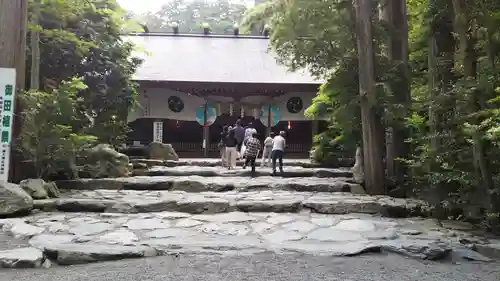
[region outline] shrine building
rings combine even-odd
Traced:
[[[233,34],[217,35],[206,32],[202,34],[183,34],[173,33],[136,33],[128,35],[123,39],[134,42],[140,51],[137,55],[144,60],[135,74],[134,79],[139,85],[138,106],[129,114],[128,119],[132,131],[129,136],[129,144],[134,146],[150,144],[153,140],[172,144],[180,157],[214,157],[218,155],[217,145],[223,125],[233,125],[240,117],[244,126],[251,122],[263,140],[269,132],[287,131],[287,154],[291,157],[306,157],[311,147],[313,135],[326,126],[326,122],[321,120],[312,120],[304,116],[304,112],[310,105],[317,92],[321,82],[310,76],[306,71],[290,72],[283,66],[278,64],[275,55],[269,50],[269,37]]]

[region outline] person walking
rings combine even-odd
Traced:
[[[268,166],[269,166],[269,162],[271,161],[271,154],[273,147],[273,138],[275,137],[275,133],[273,132],[271,132],[269,136],[264,140],[264,145],[261,162],[261,167]]]
[[[235,136],[235,130],[229,130],[227,135],[225,138],[224,142],[226,149],[226,163],[228,170],[229,170],[233,169],[236,165],[237,153],[237,140]]]
[[[245,130],[242,126],[241,123],[241,119],[238,119],[233,129],[235,132],[235,137],[237,141],[237,151],[241,151],[241,150],[245,136]]]
[[[273,141],[272,156],[272,175],[275,176],[276,174],[276,163],[277,159],[279,161],[279,165],[280,173],[283,173],[283,162],[284,150],[286,146],[285,133],[284,131],[280,131],[279,135],[274,137]]]
[[[224,141],[227,136],[229,128],[228,126],[224,126],[220,135],[220,142],[219,140],[218,147],[220,152],[221,162],[222,167],[226,167],[227,166],[226,159],[226,148],[225,143]]]
[[[241,157],[245,157],[246,153],[245,154],[246,148],[246,147],[245,143],[247,139],[251,137],[254,133],[256,134],[257,132],[255,128],[253,128],[253,124],[251,123],[250,122],[246,128],[245,126],[244,136],[244,140],[240,150],[240,153]]]
[[[250,137],[246,139],[245,143],[246,151],[245,158],[245,162],[243,166],[244,170],[250,163],[252,172],[253,174],[255,171],[255,162],[260,150],[261,150],[261,144],[258,138],[257,137],[257,133],[253,133]]]

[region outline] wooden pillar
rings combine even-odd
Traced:
[[[268,105],[268,109],[267,124],[268,125],[266,129],[266,135],[268,136],[270,135],[272,130],[271,121],[272,117],[271,119],[271,104],[269,101]]]
[[[208,157],[209,143],[209,129],[207,117],[208,102],[206,100],[205,103],[204,107],[203,126],[203,151],[204,157]]]

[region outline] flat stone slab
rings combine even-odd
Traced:
[[[125,259],[130,258],[136,258],[157,256],[156,252],[153,248],[145,246],[108,245],[96,244],[90,242],[88,243],[67,243],[47,245],[44,248],[48,256],[56,260],[58,264],[63,265],[81,264],[102,261],[108,261]]]
[[[42,251],[36,248],[30,247],[24,248],[16,248],[18,249],[0,251],[0,268],[39,268],[43,266],[46,267],[50,266],[50,262],[46,260],[44,255]]]
[[[272,169],[268,167],[257,167],[255,172],[253,174],[249,166],[246,169],[238,168],[231,170],[221,167],[183,166],[170,167],[162,166],[154,166],[149,169],[141,173],[141,176],[192,176],[215,177],[248,177],[253,176],[255,177],[270,176],[272,172]],[[291,177],[295,178],[302,177],[331,178],[343,178],[348,179],[352,178],[352,173],[350,168],[339,168],[335,169],[321,168],[306,168],[298,166],[292,166],[286,167],[282,173],[277,172],[277,176],[286,178]]]
[[[222,192],[201,192],[193,193],[181,191],[147,191],[125,190],[103,190],[83,191],[75,190],[62,194],[67,198],[39,200],[34,200],[34,207],[46,211],[73,211],[67,206],[74,206],[74,212],[84,211],[93,212],[118,213],[178,212],[196,214],[204,214],[225,213],[234,211],[255,212],[295,213],[305,209],[316,213],[333,214],[363,213],[370,214],[379,214],[390,217],[405,217],[419,215],[425,215],[427,211],[426,205],[423,201],[408,199],[400,199],[383,196],[355,195],[351,193],[301,192],[278,190],[270,190],[243,192],[234,191]],[[84,227],[82,231],[97,231],[107,228],[105,224],[98,227]],[[152,226],[160,224],[157,220],[147,225]],[[95,202],[96,206],[89,205],[89,202]]]
[[[192,192],[213,191],[219,192],[233,190],[244,191],[268,189],[276,189],[302,191],[329,192],[343,192],[364,193],[363,189],[360,185],[348,182],[348,178],[314,178],[308,177],[286,178],[265,176],[254,178],[249,177],[227,176],[222,177],[218,176],[211,177],[193,176],[135,176],[137,177],[121,178],[87,179],[83,179],[64,181],[58,181],[57,185],[60,189],[67,190],[95,190],[99,189],[120,190],[176,190]]]
[[[221,166],[221,159],[217,158],[182,158],[177,161],[164,160],[144,159],[137,159],[132,158],[131,161],[132,164],[144,164],[150,167],[153,166],[166,166],[170,167],[181,166],[195,166],[210,167]],[[288,159],[284,158],[284,165],[288,167],[292,166],[296,167],[313,168],[322,167],[323,165],[317,163],[313,163],[308,159]],[[339,167],[352,167],[354,164],[353,159],[339,159]],[[242,160],[238,160],[237,163],[238,166],[242,166],[245,162]],[[256,163],[260,165],[262,159],[257,159]]]
[[[278,214],[274,213],[254,213],[234,212],[210,215],[195,215],[166,212],[160,213],[135,214],[83,213],[60,213],[54,212],[31,215],[23,220],[10,222],[13,228],[17,224],[28,224],[38,228],[43,228],[44,232],[35,236],[29,240],[30,248],[0,252],[0,261],[10,267],[20,266],[20,261],[25,260],[27,265],[39,267],[44,260],[42,253],[62,265],[77,264],[92,262],[184,253],[189,254],[203,253],[220,254],[252,254],[258,252],[295,253],[336,256],[351,256],[369,252],[388,251],[419,259],[438,260],[452,257],[461,260],[490,261],[486,257],[465,247],[460,241],[480,240],[472,234],[464,231],[451,231],[445,227],[429,225],[428,221],[420,218],[392,219],[365,214],[335,215],[326,215],[307,212]],[[89,222],[101,225],[113,225],[107,231],[82,235],[76,233],[70,229],[88,227]],[[420,235],[406,234],[405,229],[411,228],[423,230]],[[51,224],[62,224],[68,227],[56,232],[51,230]],[[198,222],[195,224],[181,224],[187,220]],[[141,227],[149,225],[153,227]]]

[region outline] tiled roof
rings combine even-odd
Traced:
[[[124,40],[130,40],[138,45],[139,52],[136,54],[145,60],[136,73],[134,79],[140,81],[167,81],[253,83],[302,84],[320,84],[321,82],[313,78],[305,71],[290,72],[283,66],[278,64],[274,56],[269,49],[268,39],[260,36],[207,35],[199,34],[171,34],[141,33],[124,36]]]

